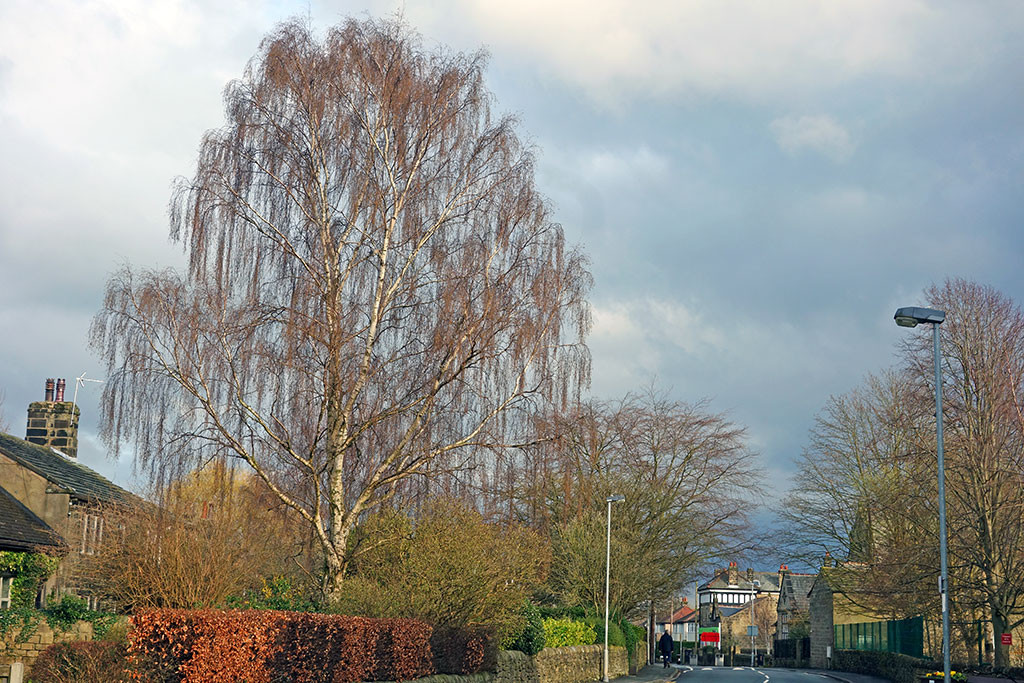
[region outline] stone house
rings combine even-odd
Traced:
[[[48,525],[33,513],[4,488],[0,487],[0,553],[42,552],[53,555],[62,554],[65,548],[64,544]],[[12,592],[15,573],[8,566],[6,562],[0,559],[0,610],[12,607]]]
[[[74,404],[63,400],[64,381],[47,380],[45,401],[30,403],[25,440],[9,434],[0,433],[0,503],[17,518],[5,532],[5,524],[0,523],[0,534],[14,536],[7,541],[19,545],[21,551],[35,549],[64,555],[57,572],[45,584],[37,597],[37,604],[42,604],[48,594],[74,593],[87,600],[94,609],[99,599],[78,571],[81,558],[99,552],[105,531],[104,510],[138,501],[136,497],[77,461],[78,425],[79,410]]]
[[[814,580],[808,595],[808,603],[810,627],[810,665],[814,668],[827,668],[835,647],[835,625],[884,621],[885,619],[856,604],[849,596],[842,591],[832,575],[831,558],[826,556],[825,564]]]
[[[817,575],[791,572],[787,565],[782,565],[779,572],[783,577],[781,582],[776,617],[776,640],[785,640],[792,636],[792,627],[802,625],[807,626],[809,621],[809,593]]]

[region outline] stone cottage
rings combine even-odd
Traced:
[[[64,556],[59,569],[44,585],[36,601],[41,604],[49,594],[74,593],[87,600],[94,609],[99,599],[77,571],[81,557],[96,554],[102,545],[105,531],[104,509],[134,503],[138,498],[77,461],[78,427],[79,410],[72,402],[64,401],[64,380],[47,380],[45,401],[30,403],[25,440],[9,434],[0,434],[0,503],[13,513],[9,524],[0,523],[0,536],[12,536],[6,542],[20,545],[21,550],[34,548],[49,553],[58,552]]]

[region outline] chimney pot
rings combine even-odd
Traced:
[[[53,402],[54,398],[54,378],[47,378],[45,384],[45,393],[44,402]]]
[[[64,378],[58,378],[56,385],[56,393],[55,402],[64,402],[64,397],[66,384]]]

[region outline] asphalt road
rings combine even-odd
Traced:
[[[869,676],[844,672],[799,669],[735,667],[695,667],[674,665],[670,668],[664,668],[660,665],[649,665],[636,675],[628,677],[616,679],[617,683],[663,683],[667,681],[674,683],[890,683],[885,680]],[[986,681],[982,683],[997,683]]]
[[[682,683],[837,683],[834,679],[818,673],[795,670],[768,668],[753,668],[749,667],[683,667],[681,674],[677,679]]]

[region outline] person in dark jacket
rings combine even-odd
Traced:
[[[663,665],[666,669],[669,665],[673,652],[673,639],[670,633],[668,625],[659,641],[659,651],[663,659]]]

